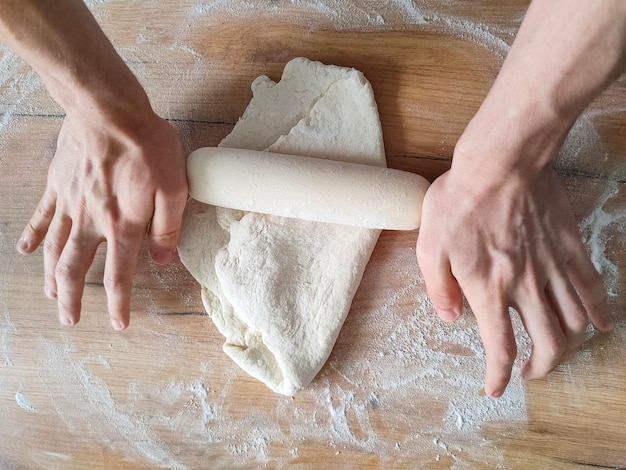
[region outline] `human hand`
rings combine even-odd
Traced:
[[[584,339],[589,321],[601,330],[611,330],[612,320],[602,282],[586,253],[569,203],[552,165],[573,124],[586,106],[626,69],[626,3],[618,0],[599,2],[576,2],[577,7],[564,9],[567,1],[533,0],[493,86],[456,145],[451,170],[430,185],[423,204],[422,223],[417,244],[417,256],[426,281],[428,292],[441,318],[451,322],[461,314],[463,293],[476,317],[486,354],[485,392],[492,397],[500,396],[506,388],[516,354],[516,344],[508,311],[511,306],[518,312],[533,344],[531,356],[522,369],[522,377],[532,379],[544,376],[560,362],[572,355]]]
[[[509,381],[517,350],[508,307],[513,307],[519,314],[533,344],[531,356],[522,368],[522,376],[528,380],[543,377],[559,363],[572,355],[584,340],[589,320],[600,330],[611,330],[612,320],[601,279],[587,255],[565,192],[554,170],[549,165],[529,178],[522,174],[514,173],[495,178],[483,168],[466,165],[470,158],[455,154],[458,164],[431,185],[424,200],[422,223],[417,244],[418,260],[426,281],[428,293],[441,319],[452,322],[461,314],[463,293],[476,316],[486,355],[485,393],[493,397],[501,396]]]
[[[107,250],[103,282],[106,290],[111,324],[117,331],[126,328],[129,324],[132,283],[142,242],[147,235],[151,258],[158,263],[167,263],[172,259],[179,239],[181,219],[187,196],[187,187],[184,157],[181,143],[176,131],[150,110],[130,117],[68,114],[59,135],[56,152],[49,169],[47,186],[35,212],[22,234],[16,248],[24,254],[33,252],[45,237],[44,250],[45,289],[47,297],[57,299],[60,319],[66,325],[78,323],[86,274],[93,261],[98,245],[106,240]]]

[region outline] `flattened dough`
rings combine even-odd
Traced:
[[[190,201],[185,212],[179,250],[182,261],[201,286],[203,303],[216,326],[225,337],[224,351],[244,370],[280,394],[293,395],[308,385],[325,363],[333,347],[380,232],[376,230],[298,220],[218,208]],[[372,90],[364,76],[357,70],[331,66],[297,57],[286,65],[280,82],[275,83],[263,75],[252,83],[253,97],[244,114],[220,146],[261,150],[385,166],[382,132]]]

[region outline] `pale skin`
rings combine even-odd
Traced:
[[[425,199],[417,252],[430,296],[441,319],[451,322],[460,316],[465,295],[477,319],[486,353],[485,393],[496,398],[503,393],[510,378],[516,347],[508,307],[516,308],[533,343],[533,352],[522,373],[527,380],[543,376],[574,353],[583,341],[589,321],[602,330],[611,330],[612,320],[602,282],[586,254],[568,199],[551,165],[571,125],[586,106],[623,71],[626,39],[626,3],[621,0],[535,0],[531,7],[492,90],[457,144],[451,170],[434,182]],[[21,253],[31,253],[44,241],[45,293],[58,302],[59,318],[69,326],[79,321],[85,277],[100,243],[107,242],[104,282],[112,327],[122,330],[129,325],[132,282],[144,237],[154,260],[162,264],[172,260],[178,240],[187,191],[183,150],[175,129],[154,113],[143,89],[112,47],[81,0],[54,1],[0,0],[0,40],[20,54],[40,75],[51,95],[67,112],[43,196],[16,246]]]
[[[174,255],[180,232],[180,224],[187,194],[187,185],[182,146],[176,131],[165,121],[155,114],[142,87],[118,55],[81,0],[49,1],[23,0],[2,0],[0,4],[0,39],[21,55],[41,77],[49,93],[67,112],[58,140],[56,153],[50,167],[45,192],[17,244],[17,249],[24,254],[31,253],[44,241],[45,292],[48,297],[57,300],[60,321],[69,326],[79,322],[85,278],[99,244],[106,241],[107,249],[103,282],[107,293],[109,314],[112,327],[121,331],[129,325],[132,284],[142,243],[147,236],[151,257],[158,263],[168,263]]]
[[[567,197],[552,166],[567,133],[583,109],[624,70],[626,57],[626,1],[537,0],[532,3],[499,75],[485,101],[462,135],[455,149],[451,169],[433,183],[426,196],[417,247],[418,260],[426,281],[428,292],[441,319],[452,322],[461,315],[464,294],[476,317],[486,352],[485,393],[493,397],[501,396],[509,381],[517,350],[509,313],[509,306],[518,312],[533,343],[532,353],[522,370],[522,376],[529,380],[545,376],[559,363],[573,355],[584,339],[589,321],[602,331],[611,330],[613,322],[602,281],[587,255]]]

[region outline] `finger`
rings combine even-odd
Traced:
[[[600,275],[587,255],[581,242],[577,255],[567,264],[567,273],[582,302],[591,322],[599,329],[604,331],[608,331],[612,329],[614,325],[613,317],[608,302],[607,294]]]
[[[522,376],[526,381],[544,377],[556,367],[562,359],[567,347],[567,340],[558,317],[543,293],[537,293],[531,294],[524,294],[520,303],[514,306],[518,312],[533,344],[531,355],[522,368]]]
[[[112,327],[117,330],[122,330],[128,327],[130,315],[130,304],[132,289],[132,281],[135,273],[144,232],[139,230],[132,234],[120,235],[108,243],[104,276],[104,284],[107,295],[109,315]]]
[[[39,202],[35,211],[22,233],[16,247],[19,252],[23,254],[32,253],[41,243],[44,239],[55,214],[56,202],[56,194],[51,190],[47,188]]]
[[[453,275],[449,263],[442,261],[438,262],[434,262],[428,257],[418,255],[418,262],[424,278],[428,295],[431,300],[438,315],[444,321],[450,322],[458,319],[462,312],[463,302],[463,294],[455,277]]]
[[[91,237],[86,238],[74,227],[58,261],[55,271],[59,315],[61,322],[67,325],[73,325],[79,322],[86,274],[93,261],[98,246],[101,240]]]
[[[477,289],[478,294],[474,295],[474,290],[465,293],[475,315],[484,347],[486,356],[485,393],[489,396],[497,398],[503,394],[510,380],[512,369],[517,353],[517,347],[509,313],[508,305],[502,300],[484,298],[485,293],[481,293],[484,289]]]
[[[59,215],[52,220],[44,242],[44,287],[46,295],[51,299],[57,299],[56,267],[70,235],[72,224],[71,220],[68,216]]]
[[[174,196],[158,193],[155,197],[155,209],[149,231],[148,236],[148,242],[150,254],[153,260],[157,263],[161,264],[168,263],[174,256],[180,235],[180,230],[182,217],[186,202],[187,197],[186,192]]]
[[[546,288],[546,297],[553,310],[557,315],[566,339],[566,349],[563,356],[563,360],[569,359],[577,350],[586,338],[587,327],[589,323],[587,313],[576,291],[569,280],[565,276],[559,275],[550,280]]]

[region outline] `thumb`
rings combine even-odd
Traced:
[[[41,243],[44,239],[47,233],[54,216],[56,208],[56,194],[48,185],[39,203],[35,212],[24,229],[17,245],[18,251],[23,254],[32,253]]]
[[[153,216],[148,235],[148,245],[151,258],[158,264],[164,264],[170,262],[174,256],[180,236],[182,216],[186,202],[186,191],[184,197],[178,196],[164,195],[158,192],[155,197],[155,207]]]
[[[456,279],[452,274],[450,265],[447,260],[436,260],[429,256],[420,256],[418,250],[418,263],[423,274],[425,280],[427,292],[429,297],[433,303],[438,316],[444,321],[449,322],[456,320],[461,316],[463,305],[463,296],[462,291]]]

